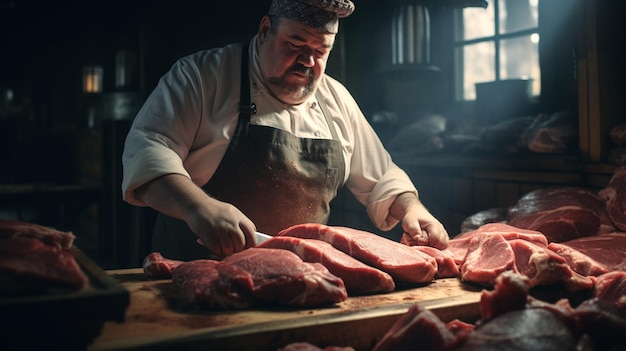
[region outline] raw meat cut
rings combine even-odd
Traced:
[[[599,192],[599,196],[604,200],[605,207],[612,222],[615,227],[619,228],[619,230],[626,231],[626,167],[622,166],[622,167],[617,168],[609,181],[608,185]]]
[[[471,282],[490,287],[494,286],[496,278],[503,272],[515,269],[515,256],[513,251],[507,240],[501,235],[486,235],[485,234],[475,236],[470,240],[464,262],[461,266],[461,280]]]
[[[566,187],[564,188],[545,188],[532,191],[521,197],[515,205],[510,208],[507,223],[512,226],[524,229],[536,230],[544,234],[550,242],[561,242],[587,236],[595,235],[599,233],[612,231],[612,225],[605,210],[602,198],[588,190],[574,187]]]
[[[347,297],[345,286],[341,279],[333,275],[322,264],[305,262],[296,255],[286,250],[272,249],[251,248],[229,256],[221,261],[222,265],[231,265],[242,269],[250,274],[254,282],[253,293],[255,298],[261,301],[270,302],[277,300],[282,304],[293,306],[301,306],[324,305],[344,301]]]
[[[546,309],[536,308],[527,308],[522,310],[510,311],[476,327],[473,333],[468,334],[462,345],[454,350],[482,350],[486,351],[514,350],[527,351],[525,350],[565,351],[569,350],[576,351],[578,342],[575,336],[565,323],[554,314]]]
[[[589,335],[593,342],[593,346],[598,350],[621,350],[626,343],[626,272],[613,272],[602,275],[596,278],[596,284],[592,292],[592,298],[583,301],[575,310],[575,316],[582,331]]]
[[[418,304],[410,306],[408,311],[397,320],[378,343],[375,346],[371,351],[398,351],[429,350],[444,350],[449,349],[455,340],[455,335],[447,329],[445,324],[431,311]]]
[[[592,292],[592,296],[601,300],[606,301],[614,305],[615,308],[626,312],[626,272],[621,271],[617,271],[604,274],[596,278],[594,287]]]
[[[219,308],[243,308],[259,304],[277,304],[289,306],[314,306],[327,305],[343,301],[348,297],[343,281],[329,272],[322,264],[305,262],[289,250],[265,248],[250,248],[226,257],[223,261],[199,260],[183,263],[173,270],[172,280],[181,287],[184,295],[192,302],[204,307]]]
[[[55,245],[66,250],[72,247],[75,236],[70,232],[65,232],[52,228],[32,223],[13,220],[0,220],[0,239],[15,237],[30,237],[35,238],[49,245]]]
[[[540,285],[551,285],[561,283],[570,291],[587,290],[593,288],[593,282],[592,280],[573,271],[565,259],[547,248],[524,240],[517,239],[508,241],[515,255],[516,271],[529,278],[529,284],[531,288]]]
[[[463,233],[451,239],[447,250],[453,254],[456,263],[460,265],[464,262],[465,256],[469,245],[469,241],[475,236],[488,235],[500,235],[506,240],[521,239],[542,245],[547,245],[547,239],[541,232],[514,227],[510,225],[502,223],[490,223],[484,225],[473,231]]]
[[[436,279],[459,277],[460,275],[460,271],[458,266],[455,260],[455,257],[451,251],[447,250],[440,250],[436,248],[429,246],[411,246],[412,248],[428,255],[432,257],[436,260],[437,266],[437,272],[435,276]]]
[[[88,286],[89,279],[82,271],[71,252],[55,244],[50,245],[35,237],[23,236],[0,239],[0,280],[3,284],[0,294],[10,294],[14,292],[29,293],[36,293],[52,288],[61,288],[73,290],[81,290]]]
[[[159,252],[153,252],[144,258],[143,264],[143,268],[144,272],[148,277],[153,278],[171,278],[173,269],[183,263],[183,261],[168,259],[164,258]]]
[[[383,293],[392,291],[396,288],[392,277],[388,274],[378,269],[368,265],[358,260],[335,248],[330,244],[324,241],[313,239],[305,239],[293,237],[282,236],[278,236],[267,240],[256,247],[265,248],[285,249],[293,252],[306,262],[318,262],[324,265],[330,272],[343,280],[348,292],[356,294]]]
[[[189,302],[194,305],[202,308],[225,309],[241,309],[251,307],[254,303],[253,297],[249,296],[254,284],[249,274],[243,270],[233,266],[227,266],[219,269],[220,261],[208,260],[193,260],[182,264],[176,267],[172,272],[172,280],[180,289],[183,297]]]
[[[560,153],[575,149],[577,138],[577,131],[578,121],[575,115],[567,112],[558,112],[551,115],[543,114],[537,115],[530,126],[523,132],[519,139],[520,143],[527,146],[530,151],[541,153]]]
[[[312,239],[324,240],[341,251],[369,265],[377,268],[389,274],[393,277],[396,284],[406,284],[431,282],[437,272],[437,265],[435,259],[398,242],[382,237],[372,233],[351,228],[309,223],[292,226],[279,232],[277,236],[289,236]]]
[[[626,233],[617,232],[586,237],[560,243],[550,243],[548,248],[556,253],[566,259],[570,267],[577,273],[587,276],[596,276],[616,270],[626,271]]]
[[[505,271],[496,278],[494,289],[490,291],[485,290],[482,292],[479,306],[480,308],[482,320],[486,321],[514,310],[520,310],[525,308],[528,300],[528,292],[530,288],[530,283],[529,278],[523,275],[515,273],[512,271]]]
[[[597,278],[593,289],[592,296],[601,300],[607,301],[610,303],[614,304],[616,309],[622,309],[626,308],[626,272],[612,272],[601,275]]]

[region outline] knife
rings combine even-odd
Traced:
[[[255,239],[256,243],[255,246],[273,237],[269,235],[259,232],[255,232]],[[198,244],[205,246],[201,239],[198,238],[197,241]]]
[[[256,245],[258,245],[263,242],[271,238],[272,238],[272,236],[259,232],[255,232],[256,238]]]

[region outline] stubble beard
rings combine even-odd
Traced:
[[[283,100],[302,102],[308,98],[315,90],[315,83],[312,70],[304,67],[295,67],[290,69],[282,75],[278,77],[269,77],[267,80],[271,90],[282,102],[287,102]],[[305,84],[293,83],[289,83],[287,80],[287,75],[294,71],[305,73],[309,76]],[[284,97],[286,98],[279,98]]]

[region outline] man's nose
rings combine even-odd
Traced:
[[[313,52],[310,50],[305,50],[303,49],[299,55],[298,58],[298,62],[306,67],[313,67],[315,63],[314,58]]]

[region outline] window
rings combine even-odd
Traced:
[[[457,100],[476,100],[475,84],[487,82],[515,79],[531,79],[531,95],[535,96],[539,95],[541,88],[539,61],[538,0],[491,0],[487,8],[467,8],[455,10],[455,36],[456,96]]]

